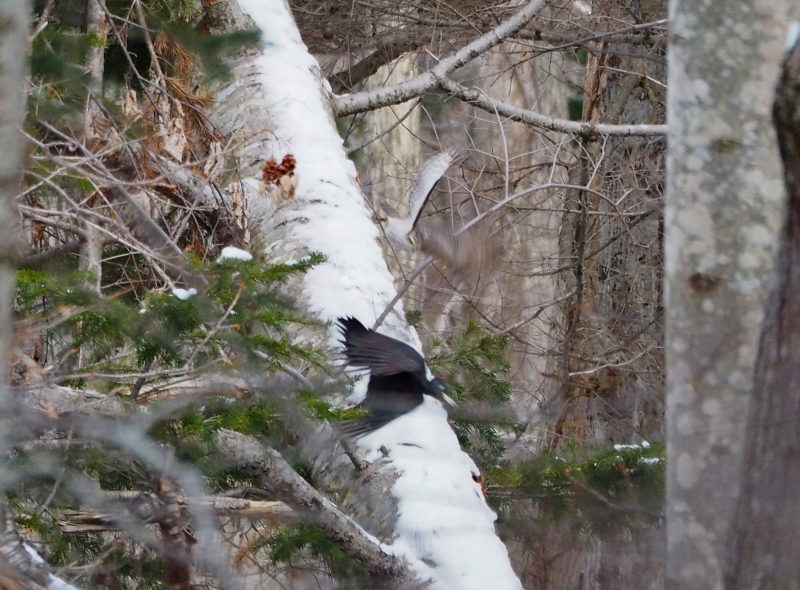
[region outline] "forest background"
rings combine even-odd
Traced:
[[[22,0],[0,4],[0,146],[2,355],[9,363],[0,397],[0,588],[413,588],[481,587],[494,571],[473,554],[514,570],[496,588],[799,588],[800,494],[800,308],[792,294],[800,284],[800,59],[795,1],[654,0],[386,2],[243,0]],[[432,371],[448,381],[460,406],[446,422],[410,421],[402,442],[377,439],[373,448],[342,443],[334,425],[356,415],[348,391],[364,385],[343,370],[334,320],[350,314],[422,349]],[[456,533],[443,514],[424,511],[425,525],[408,521],[410,493],[401,486],[418,464],[401,464],[394,443],[420,447],[423,465],[435,465],[452,434],[474,463],[457,453],[446,456],[465,469],[444,470],[420,495],[445,495],[470,518],[491,523],[484,502],[497,514],[496,532]],[[391,208],[404,213],[416,173],[431,154],[448,149],[460,151],[421,215],[446,245],[398,249],[380,229]]]

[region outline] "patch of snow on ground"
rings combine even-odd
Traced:
[[[656,464],[662,461],[662,457],[647,457],[645,458],[640,458],[638,462],[649,465]]]
[[[639,448],[645,449],[650,447],[650,443],[647,441],[642,441],[641,443],[629,444],[615,444],[613,448],[618,451],[621,450],[626,450],[641,449]]]

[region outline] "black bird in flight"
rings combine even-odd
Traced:
[[[428,379],[424,359],[416,350],[407,344],[367,328],[354,317],[338,318],[338,326],[343,337],[340,342],[344,345],[348,366],[370,369],[366,398],[356,407],[368,411],[367,417],[345,422],[339,428],[344,434],[353,437],[360,437],[372,432],[423,403],[423,395],[429,395],[442,402],[455,405],[449,394],[449,387],[439,378]]]

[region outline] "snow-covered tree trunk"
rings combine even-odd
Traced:
[[[799,8],[795,0],[730,2],[715,0],[673,0],[670,5],[671,47],[669,55],[668,152],[665,254],[667,385],[667,571],[668,587],[706,590],[724,587],[725,552],[740,491],[746,420],[766,294],[768,290],[784,194],[780,160],[770,115],[773,93],[784,48],[787,17]]]
[[[237,155],[240,165],[241,185],[249,206],[255,242],[271,260],[293,260],[316,250],[328,259],[302,278],[300,307],[325,323],[350,314],[369,326],[387,305],[396,292],[377,239],[378,233],[359,187],[355,168],[346,155],[335,127],[327,84],[321,79],[318,65],[304,47],[285,0],[240,0],[242,14],[237,14],[237,2],[229,1],[228,27],[245,29],[250,18],[261,30],[263,46],[231,64],[232,81],[216,93],[216,123],[223,131],[247,144]],[[439,402],[428,402],[362,440],[358,450],[372,464],[355,484],[368,489],[373,498],[362,507],[344,496],[355,491],[341,490],[343,506],[363,509],[352,515],[387,544],[386,549],[406,558],[419,580],[432,579],[436,588],[520,588],[505,548],[493,531],[494,516],[473,477],[478,474],[474,463],[461,451]],[[296,162],[294,187],[260,189],[261,165],[270,158],[280,163],[289,154]],[[416,337],[405,324],[399,304],[383,325],[382,331],[418,346]],[[336,345],[337,335],[331,326],[327,343]]]

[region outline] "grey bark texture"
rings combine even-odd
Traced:
[[[671,47],[668,61],[669,71],[667,185],[665,220],[665,276],[667,384],[667,550],[666,571],[668,588],[713,590],[725,587],[726,546],[741,494],[745,429],[753,385],[753,375],[784,197],[781,165],[771,118],[772,97],[783,53],[787,17],[798,10],[796,1],[750,1],[733,3],[710,0],[675,0],[670,3]]]
[[[788,203],[776,264],[776,281],[768,305],[760,342],[753,394],[746,431],[743,488],[735,514],[725,587],[731,590],[759,588],[794,590],[800,588],[800,510],[797,503],[800,498],[800,299],[796,296],[800,290],[800,42],[785,61],[781,82],[777,90],[774,109],[774,119],[784,166]]]
[[[0,3],[0,152],[3,156],[0,160],[0,359],[7,359],[12,341],[11,320],[12,293],[14,278],[14,268],[18,246],[17,217],[13,200],[20,191],[24,152],[23,136],[20,131],[25,113],[25,77],[27,73],[28,55],[27,51],[30,4],[23,0]],[[4,370],[0,382],[0,411],[8,406],[8,389],[7,376]],[[0,451],[4,450],[4,443],[0,438]]]

